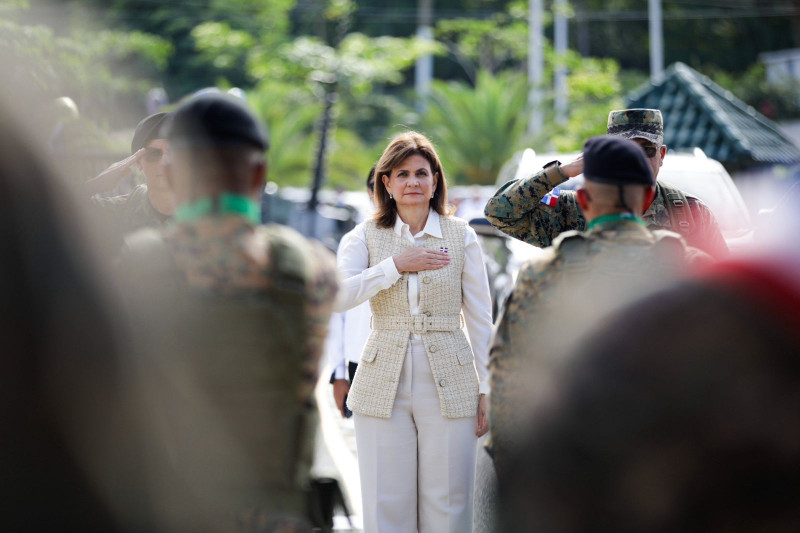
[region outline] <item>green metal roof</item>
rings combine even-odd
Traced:
[[[627,99],[629,108],[655,108],[663,111],[665,143],[670,149],[691,149],[699,146],[708,156],[725,164],[741,167],[762,164],[792,164],[800,161],[800,149],[780,131],[777,125],[737,98],[729,91],[724,89],[685,64],[679,62],[674,64],[658,79],[629,94]]]

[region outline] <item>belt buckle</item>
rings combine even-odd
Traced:
[[[428,325],[425,320],[427,317],[423,314],[417,314],[413,316],[414,321],[413,328],[414,333],[426,333]]]

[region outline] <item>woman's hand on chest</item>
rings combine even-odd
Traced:
[[[442,251],[433,250],[421,247],[411,247],[392,257],[398,272],[415,272],[431,270],[438,270],[450,264],[450,258],[448,254]]]

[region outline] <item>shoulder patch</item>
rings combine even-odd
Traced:
[[[553,241],[553,247],[558,249],[562,246],[569,241],[578,241],[582,242],[586,240],[586,237],[580,232],[576,230],[571,230],[560,233]]]
[[[582,271],[587,270],[591,267],[590,252],[590,241],[580,232],[574,230],[561,233],[555,240],[553,246],[557,256],[563,260],[565,268],[572,271]]]

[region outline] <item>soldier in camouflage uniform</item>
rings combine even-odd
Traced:
[[[268,143],[253,115],[239,102],[221,94],[194,97],[175,111],[172,122],[167,125],[171,151],[168,176],[174,188],[178,207],[173,224],[161,229],[145,229],[127,237],[121,258],[137,328],[145,412],[154,429],[153,462],[159,477],[154,498],[163,505],[162,529],[173,531],[230,531],[289,532],[310,531],[308,487],[316,423],[313,395],[318,363],[337,287],[335,261],[331,253],[288,228],[276,225],[260,226],[259,202],[267,170],[263,155]]]
[[[526,424],[530,430],[521,443],[502,498],[502,517],[507,521],[498,531],[549,533],[642,533],[665,532],[698,533],[776,533],[800,530],[800,431],[800,334],[800,240],[800,193],[799,189],[777,208],[758,253],[717,263],[695,276],[628,306],[582,340],[570,366],[555,378],[546,402],[536,406]]]
[[[166,155],[170,144],[160,131],[169,114],[161,112],[148,116],[137,125],[131,145],[131,156],[112,165],[95,178],[86,183],[86,192],[92,199],[93,210],[100,218],[104,227],[113,232],[114,238],[118,243],[123,235],[145,227],[159,227],[169,220],[174,212],[174,203],[173,194],[166,178]],[[93,195],[114,189],[124,177],[128,176],[135,165],[145,175],[145,183],[137,186],[128,194],[106,198]]]
[[[549,163],[540,171],[528,178],[510,181],[501,187],[489,201],[485,209],[485,215],[494,226],[511,236],[540,247],[549,246],[560,233],[570,230],[584,231],[586,224],[585,217],[578,205],[574,191],[561,191],[554,205],[542,202],[546,195],[558,185],[583,172],[583,158],[579,158],[564,165],[557,161]],[[667,229],[681,234],[689,245],[702,250],[717,259],[725,257],[729,252],[714,215],[702,201],[681,191],[672,185],[658,181],[655,200],[646,209],[642,217],[651,229]],[[642,146],[647,156],[649,165],[656,178],[668,148],[663,143],[663,124],[661,112],[655,109],[630,109],[610,112],[607,129],[608,134],[631,139]]]
[[[679,235],[663,230],[648,230],[641,214],[655,193],[655,179],[644,152],[631,141],[612,136],[591,138],[585,145],[585,186],[574,196],[588,220],[586,232],[568,231],[556,238],[552,247],[546,249],[547,255],[524,265],[497,325],[490,352],[490,385],[492,392],[490,407],[491,442],[488,446],[494,457],[500,483],[516,438],[516,431],[522,427],[527,413],[524,406],[532,404],[536,396],[546,395],[548,390],[547,378],[568,352],[573,341],[588,327],[626,302],[680,275],[689,262],[712,261],[704,252],[687,248]]]

